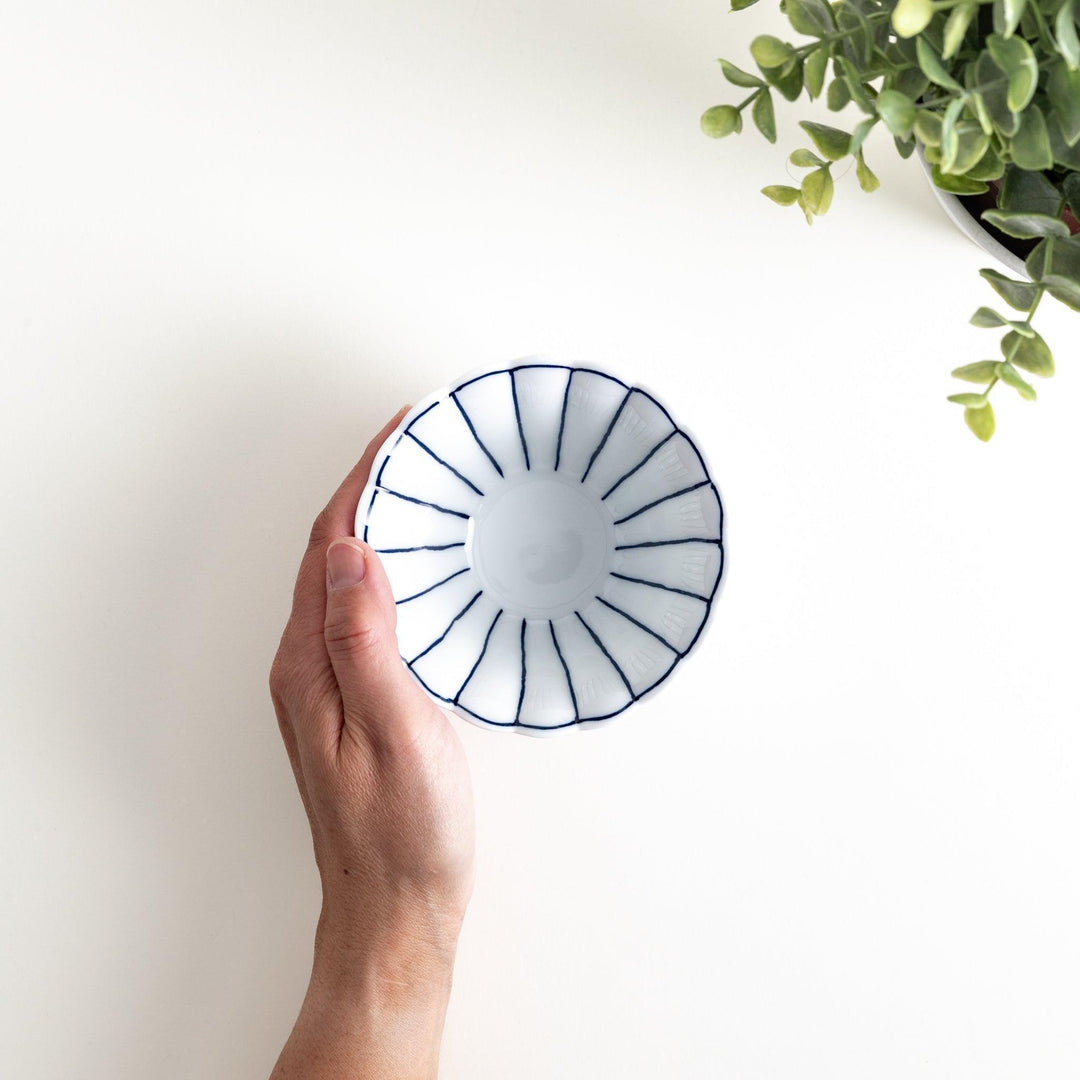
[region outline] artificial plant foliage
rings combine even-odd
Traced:
[[[1000,356],[957,367],[952,375],[981,389],[952,395],[972,433],[986,442],[995,432],[995,417],[988,396],[1000,382],[1030,401],[1037,395],[1027,376],[1049,377],[1055,368],[1051,351],[1031,323],[1046,294],[1080,312],[1080,235],[1072,235],[1067,217],[1080,218],[1080,0],[785,0],[779,5],[799,41],[761,34],[749,45],[756,73],[720,60],[727,82],[747,92],[738,103],[710,107],[700,120],[705,133],[717,138],[742,131],[744,110],[767,141],[777,141],[775,94],[789,101],[823,98],[831,112],[847,111],[854,121],[843,128],[804,121],[799,124],[811,144],[790,154],[791,165],[807,170],[798,185],[768,185],[762,193],[781,206],[798,206],[810,223],[829,209],[834,195],[833,164],[853,157],[858,185],[868,193],[880,185],[862,154],[866,137],[879,124],[889,132],[898,153],[906,158],[919,146],[931,168],[934,184],[956,195],[978,195],[993,190],[997,208],[983,212],[983,220],[1010,236],[1035,243],[1024,264],[1031,280],[1013,279],[992,268],[980,273],[1008,310],[981,306],[971,320],[974,326],[1001,331]],[[732,0],[732,11],[747,8],[758,0]]]

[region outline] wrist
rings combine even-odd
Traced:
[[[375,905],[368,905],[363,912],[342,911],[324,903],[316,934],[311,988],[321,997],[381,1009],[414,1009],[440,1002],[442,1010],[449,995],[462,918],[422,904],[394,905],[393,911],[381,910]]]

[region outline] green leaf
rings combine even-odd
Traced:
[[[916,147],[916,141],[913,136],[905,140],[894,137],[894,145],[901,158],[905,160],[911,156],[914,152]]]
[[[877,111],[891,133],[898,139],[906,140],[911,134],[916,119],[916,108],[911,99],[893,90],[884,90],[879,93],[876,104]]]
[[[738,130],[741,125],[741,117],[737,109],[730,105],[717,105],[706,110],[701,117],[700,123],[702,131],[711,138],[722,138]]]
[[[930,0],[899,0],[892,14],[892,25],[898,35],[902,38],[910,38],[922,32],[930,22],[933,16],[933,6]]]
[[[982,269],[979,273],[1009,305],[1017,310],[1026,312],[1030,310],[1033,305],[1038,294],[1038,287],[1030,282],[1011,279],[993,269]]]
[[[788,206],[794,204],[798,200],[799,194],[799,190],[793,187],[785,185],[770,185],[761,189],[763,194],[776,203],[782,206]]]
[[[1072,147],[1080,140],[1080,70],[1070,70],[1066,63],[1060,61],[1051,68],[1047,86],[1047,95],[1053,110],[1057,115],[1065,142]]]
[[[1003,382],[1017,390],[1021,397],[1026,400],[1035,401],[1037,396],[1035,389],[1021,377],[1018,371],[1009,363],[1004,362],[996,366],[999,370],[999,377]]]
[[[877,177],[866,164],[861,149],[856,155],[856,172],[858,181],[861,188],[864,192],[871,193],[879,188],[880,182]]]
[[[801,191],[796,200],[797,204],[803,212],[808,225],[813,225],[813,215],[807,206],[805,199]]]
[[[1006,170],[998,201],[999,209],[1024,213],[1033,212],[1056,217],[1061,195],[1058,190],[1042,172],[1026,171],[1010,164]]]
[[[983,131],[989,136],[993,136],[995,128],[988,109],[981,94],[977,92],[969,92],[967,96],[967,104],[969,111],[973,112]]]
[[[752,57],[762,70],[781,67],[794,57],[795,53],[794,47],[772,35],[760,35],[751,42],[750,50]]]
[[[957,127],[958,146],[951,167],[952,173],[960,175],[970,175],[971,171],[983,158],[990,145],[990,138],[975,121],[963,121]]]
[[[1005,171],[1005,162],[1001,160],[992,142],[986,149],[986,153],[973,165],[969,168],[965,174],[969,180],[1000,180],[1002,175]]]
[[[743,10],[758,2],[758,0],[731,0],[731,11],[733,12]]]
[[[824,46],[813,51],[806,58],[804,66],[804,78],[807,91],[811,99],[819,98],[823,86],[829,58],[829,50]]]
[[[1042,275],[1051,270],[1050,263],[1052,250],[1048,238],[1038,242],[1025,258],[1025,271],[1032,282],[1041,283]]]
[[[808,210],[815,215],[822,215],[827,212],[832,202],[834,186],[829,168],[825,166],[810,173],[803,178],[801,192]]]
[[[967,408],[978,409],[985,408],[989,402],[984,394],[978,394],[967,392],[950,395],[947,399],[948,401],[965,406]]]
[[[862,78],[857,68],[844,56],[836,58],[836,62],[847,85],[852,98],[860,109],[869,115],[876,115],[875,100]]]
[[[963,99],[958,97],[953,100],[946,109],[943,118],[941,140],[942,159],[941,166],[942,172],[950,174],[963,172],[954,168],[960,147],[957,123],[964,104]]]
[[[755,88],[765,85],[762,79],[741,69],[724,59],[719,60],[724,75],[728,81],[734,85],[745,88]]]
[[[976,195],[984,193],[988,190],[987,184],[983,182],[972,180],[966,177],[949,175],[942,172],[940,166],[935,165],[932,170],[932,179],[934,184],[942,190],[959,195]]]
[[[998,370],[1002,365],[997,361],[981,361],[956,368],[951,372],[952,376],[969,382],[980,384],[991,384],[998,375]]]
[[[762,73],[768,83],[779,91],[786,100],[795,101],[801,94],[804,83],[803,77],[804,69],[804,63],[800,58],[776,68],[762,69]]]
[[[1054,163],[1054,155],[1045,118],[1040,108],[1032,103],[1022,114],[1019,129],[1012,140],[1010,148],[1014,162],[1021,168],[1034,171],[1052,168]]]
[[[857,2],[846,2],[837,6],[836,19],[842,38],[840,45],[844,55],[856,66],[864,69],[870,66],[872,60],[874,37],[872,27]]]
[[[1012,137],[1019,128],[1019,118],[1008,104],[1008,81],[1005,73],[987,50],[980,54],[976,65],[975,74],[978,84],[982,87],[981,97],[985,107],[996,129],[1005,137]]]
[[[1068,145],[1061,125],[1061,121],[1056,113],[1051,112],[1047,119],[1047,125],[1051,148],[1056,167],[1062,170],[1080,171],[1080,142],[1072,146]]]
[[[752,119],[763,136],[771,143],[776,143],[776,133],[775,116],[771,94],[766,90],[762,90],[758,95],[753,104],[752,111]]]
[[[914,133],[925,146],[941,146],[942,120],[941,116],[931,110],[921,109],[916,114],[914,126]]]
[[[1055,20],[1055,29],[1059,52],[1064,58],[1070,69],[1075,70],[1080,67],[1080,36],[1078,36],[1074,14],[1075,0],[1067,0],[1057,12]]]
[[[895,75],[889,88],[896,90],[915,101],[920,100],[929,88],[930,82],[922,71],[917,66],[906,67]]]
[[[985,442],[991,439],[995,430],[995,419],[992,407],[987,401],[983,407],[969,407],[964,409],[964,420],[968,427],[980,440]]]
[[[952,9],[944,27],[943,44],[944,44],[943,59],[950,59],[956,55],[960,48],[967,30],[978,10],[978,3],[962,3]]]
[[[1027,0],[1003,0],[1003,24],[1002,33],[1004,37],[1010,38],[1018,26]]]
[[[826,162],[808,149],[804,148],[799,148],[792,152],[789,158],[790,163],[797,167],[817,167],[826,165]]]
[[[1005,38],[992,33],[986,40],[987,48],[996,63],[1008,77],[1007,106],[1012,112],[1020,112],[1027,107],[1035,91],[1038,80],[1038,63],[1031,47],[1026,41],[1018,37]]]
[[[982,213],[981,219],[1010,236],[1023,239],[1032,239],[1050,236],[1069,237],[1069,229],[1061,219],[1040,213],[1006,212],[998,210],[987,210]]]
[[[924,37],[920,36],[916,40],[916,45],[919,67],[930,81],[943,88],[960,91],[963,87],[947,71],[938,55]]]
[[[799,125],[810,137],[819,152],[831,161],[836,161],[848,154],[851,140],[851,134],[829,126],[807,121],[801,121]]]
[[[849,148],[849,152],[858,155],[865,140],[877,122],[877,118],[873,117],[861,121],[855,128],[852,134]]]
[[[823,5],[818,6],[803,0],[784,0],[783,9],[794,30],[800,34],[812,37],[820,37],[829,32],[831,28],[831,19],[822,11]]]
[[[1008,320],[992,309],[984,306],[978,309],[970,319],[971,325],[982,328],[993,328],[1002,326],[1008,324]]]
[[[1032,374],[1045,377],[1054,375],[1054,362],[1052,354],[1042,337],[1036,333],[1031,337],[1024,337],[1015,331],[1011,331],[1003,337],[1001,344],[1002,352],[1006,359],[1016,366]]]
[[[1074,279],[1050,273],[1042,276],[1041,281],[1051,296],[1076,311],[1080,311],[1080,287]]]
[[[851,101],[851,95],[845,80],[841,78],[834,78],[829,85],[826,99],[828,108],[832,111],[837,112],[844,108]]]

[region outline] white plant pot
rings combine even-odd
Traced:
[[[917,155],[932,192],[946,214],[956,227],[974,243],[1014,273],[1026,279],[1027,275],[1023,260],[996,240],[966,208],[958,197],[937,187],[932,180],[931,167],[926,161],[920,150]]]

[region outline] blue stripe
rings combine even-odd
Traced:
[[[378,555],[387,554],[410,553],[424,551],[442,551],[465,546],[465,541],[439,545],[426,545],[410,547],[383,549],[374,549]],[[365,526],[365,540],[367,529]]]
[[[679,657],[683,654],[659,634],[640,621],[606,600],[601,595],[595,598],[603,605],[624,618],[639,628],[653,637]]]
[[[515,716],[515,722],[519,722],[525,694],[526,686],[526,651],[525,647],[526,621],[523,617],[521,624],[520,645],[521,653],[521,680],[520,691]]]
[[[561,446],[565,427],[571,383],[575,372],[572,368],[568,377],[563,400],[559,430],[558,435],[554,469],[558,472],[561,456]]]
[[[456,395],[456,391],[451,391],[450,396],[460,412],[475,440],[480,448],[488,458],[500,477],[504,476],[502,468],[480,438],[472,421],[461,402]]]
[[[410,667],[444,640],[456,622],[464,616],[482,594],[482,590],[477,592],[474,596],[457,615],[455,615],[441,635],[421,652],[411,660],[406,662],[410,665]]]
[[[459,699],[478,668],[486,652],[490,639],[497,624],[504,610],[500,609],[493,620],[485,637],[479,656],[464,681],[459,688],[453,699],[454,704],[458,704]]]
[[[616,526],[620,525],[667,501],[692,492],[710,484],[710,480],[706,479],[697,483],[648,503],[632,513],[614,522]]]
[[[637,578],[622,574],[614,571],[610,571],[609,575],[615,578],[625,581],[655,588],[689,597],[708,603],[709,598],[691,591],[681,589],[650,580]]]
[[[429,405],[412,419],[405,429],[405,433],[409,433],[412,427],[421,419],[425,416],[433,409],[442,403],[437,399]]]
[[[398,605],[403,604],[427,594],[460,575],[467,572],[471,568],[468,566],[456,571],[447,577],[424,589],[400,600],[394,601]]]
[[[632,688],[627,678],[599,637],[588,624],[580,613],[581,612],[575,611],[576,616],[600,649],[610,662],[622,681],[631,697],[632,701],[635,697]]]
[[[721,545],[720,538],[712,538],[690,537],[691,538],[656,541],[649,541],[632,544],[618,545],[615,547],[615,551],[644,548],[667,546],[691,543],[704,543],[716,545]]]
[[[574,712],[576,723],[580,716],[569,669],[561,650],[556,635],[553,622],[548,619],[553,644],[558,657],[563,668]]]
[[[430,508],[442,513],[468,520],[471,515],[467,513],[447,508],[437,504],[416,498],[386,487],[379,488],[379,490],[405,501]]]
[[[407,432],[408,436],[419,446],[437,462],[446,468],[469,487],[478,495],[483,497],[484,493],[477,486],[454,467],[438,455],[422,441],[410,432]]]
[[[531,469],[528,450],[523,425],[519,404],[515,378],[513,369],[510,373],[511,386],[513,403],[516,417],[517,426],[522,448],[527,472]]]
[[[593,453],[589,461],[585,472],[581,478],[581,482],[584,483],[592,467],[611,434],[629,398],[633,392],[632,388],[627,390],[618,408],[612,418],[605,432]]]
[[[645,456],[641,461],[616,481],[602,497],[604,501],[625,481],[644,466],[656,453],[661,447],[676,435],[680,433],[676,428],[656,444]]]

